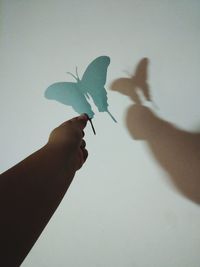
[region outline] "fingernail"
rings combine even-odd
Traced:
[[[89,116],[85,113],[81,114],[78,118],[80,120],[88,120],[89,118]]]

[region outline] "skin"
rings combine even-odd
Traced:
[[[0,210],[1,214],[0,221],[0,249],[1,253],[0,262],[0,266],[19,266],[22,262],[40,235],[58,206],[70,185],[77,170],[81,168],[89,154],[85,148],[86,144],[83,139],[84,133],[83,131],[87,123],[88,119],[87,115],[82,115],[65,122],[57,128],[53,130],[46,145],[7,171],[0,175]]]

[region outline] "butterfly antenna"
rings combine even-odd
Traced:
[[[70,74],[77,82],[78,80],[78,79],[75,75],[70,72],[67,72],[67,74]]]
[[[80,80],[79,78],[78,71],[78,67],[76,65],[76,71],[77,79]]]
[[[89,121],[91,125],[94,135],[96,135],[96,132],[93,125],[92,120],[93,119],[89,118]]]
[[[107,112],[113,120],[116,124],[117,122],[117,121],[114,117],[110,112],[108,109]]]

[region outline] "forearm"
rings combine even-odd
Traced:
[[[41,149],[30,156],[0,176],[0,204],[1,218],[0,222],[1,250],[1,265],[8,266],[18,266],[23,260],[39,236],[53,214],[62,199],[70,184],[73,178],[74,174],[73,168],[71,168],[71,159],[74,154],[70,151],[69,156],[67,151],[61,150],[50,145],[46,145]]]

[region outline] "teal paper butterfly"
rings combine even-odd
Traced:
[[[79,78],[76,68],[76,76],[70,73],[74,77],[77,82],[58,82],[51,85],[46,89],[45,94],[46,98],[55,100],[63,104],[71,106],[78,114],[87,113],[90,119],[94,118],[94,113],[90,104],[87,100],[92,99],[94,103],[100,112],[107,112],[116,123],[115,119],[112,115],[108,109],[107,93],[104,87],[106,82],[107,70],[110,63],[110,58],[106,56],[100,56],[92,61],[87,68],[83,75],[82,79]]]

